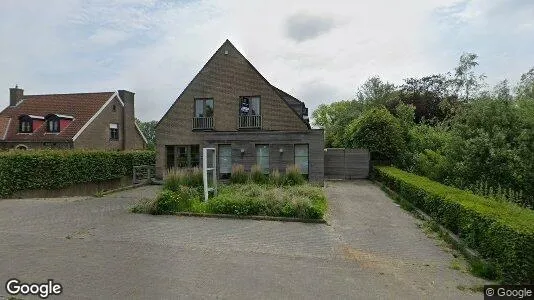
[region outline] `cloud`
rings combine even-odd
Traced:
[[[286,33],[288,37],[297,42],[301,42],[315,38],[332,30],[335,26],[334,20],[332,18],[323,16],[315,15],[311,15],[307,13],[298,13],[291,16],[286,20]]]
[[[534,59],[532,25],[532,6],[529,1],[433,0],[388,1],[384,0],[354,1],[343,0],[321,1],[293,0],[250,1],[232,0],[172,1],[141,0],[35,1],[0,1],[0,33],[4,42],[0,52],[0,90],[4,88],[4,104],[7,104],[7,88],[17,83],[30,93],[74,92],[128,89],[135,92],[138,117],[144,120],[159,119],[218,47],[228,38],[271,83],[305,101],[311,109],[321,103],[353,98],[358,85],[371,76],[378,75],[389,82],[402,83],[402,79],[452,70],[461,52],[470,51],[479,53],[481,68],[491,78],[503,79],[502,76],[518,76],[528,70]]]

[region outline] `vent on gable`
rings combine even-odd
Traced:
[[[227,53],[229,53],[227,49],[225,49],[224,54],[227,55],[229,54]]]

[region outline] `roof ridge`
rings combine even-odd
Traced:
[[[37,94],[27,95],[23,95],[23,98],[28,97],[48,96],[67,95],[79,95],[98,94],[102,94],[113,93],[116,91],[106,91],[104,92],[90,92],[72,93],[62,93],[44,94]]]
[[[272,87],[286,95],[301,103],[304,103],[305,105],[304,101],[301,100],[288,93],[281,89],[273,85],[272,86]]]

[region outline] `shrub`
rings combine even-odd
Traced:
[[[217,196],[209,200],[207,204],[208,211],[212,213],[242,215],[257,215],[272,216],[291,217],[309,219],[321,219],[326,211],[326,198],[321,188],[305,185],[297,187],[289,187],[285,188],[253,184],[248,184],[244,185],[233,185],[222,188]],[[304,192],[304,190],[309,190],[309,192]]]
[[[58,189],[79,183],[107,181],[133,175],[133,165],[155,165],[155,152],[151,151],[99,151],[77,150],[33,150],[31,151],[13,151],[0,153],[0,197],[7,197],[18,191],[36,189]]]
[[[303,184],[307,181],[306,180],[301,173],[299,168],[295,165],[291,165],[286,168],[285,179],[285,184],[288,185],[298,185]]]
[[[180,186],[176,191],[164,189],[158,196],[155,201],[154,204],[150,205],[150,213],[155,214],[171,214],[175,212],[190,211],[193,203],[196,199],[198,201],[200,197],[200,194],[196,188],[184,186]]]
[[[232,167],[232,172],[230,178],[230,182],[234,184],[243,184],[247,182],[248,178],[248,177],[244,169],[244,166],[239,164],[234,164]]]
[[[262,169],[261,166],[254,164],[251,169],[250,176],[251,181],[258,184],[262,184],[266,182],[266,175],[264,174]]]
[[[475,195],[469,192],[446,186],[423,177],[408,173],[392,167],[377,167],[375,171],[376,178],[420,209],[430,215],[436,221],[455,233],[470,247],[478,251],[482,257],[495,267],[496,275],[506,283],[534,283],[534,212],[510,203]]]
[[[346,130],[346,136],[347,144],[351,147],[368,149],[371,154],[371,160],[387,160],[392,161],[396,159],[399,154],[405,147],[405,142],[399,122],[386,108],[375,108],[366,112],[361,116],[350,123]]]

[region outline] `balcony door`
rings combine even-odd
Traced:
[[[239,128],[261,128],[262,121],[261,118],[261,100],[260,96],[246,96],[240,97],[239,118]]]
[[[211,98],[205,98],[203,99],[195,99],[195,114],[193,120],[193,129],[213,129],[214,100]]]

